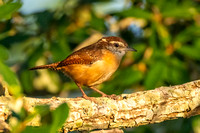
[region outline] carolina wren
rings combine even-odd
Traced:
[[[86,86],[101,94],[103,98],[104,97],[109,97],[109,95],[107,95],[101,91],[95,88],[95,86],[100,84],[105,81],[109,79],[114,72],[116,71],[119,66],[121,60],[124,55],[127,51],[137,51],[134,49],[129,47],[127,43],[122,39],[118,37],[111,36],[109,37],[104,37],[99,40],[95,43],[78,50],[74,52],[65,59],[62,61],[55,63],[47,65],[38,66],[31,68],[30,69],[30,70],[41,69],[45,69],[50,68],[48,69],[58,70],[62,71],[62,72],[73,80],[79,88],[81,90],[83,98],[90,100],[91,100],[91,97],[88,97],[84,92],[82,88],[82,86]]]

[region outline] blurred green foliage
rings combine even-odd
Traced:
[[[23,2],[15,1],[0,2],[0,18],[0,82],[4,87],[8,87],[11,94],[17,96],[23,95],[40,97],[59,96],[67,96],[70,89],[70,96],[74,97],[79,96],[75,93],[79,92],[78,87],[61,73],[45,70],[33,72],[28,71],[28,68],[38,65],[51,63],[65,59],[73,50],[79,44],[95,35],[100,34],[107,36],[113,35],[120,36],[126,40],[130,46],[138,50],[138,53],[128,53],[123,60],[119,69],[109,81],[99,87],[107,94],[119,94],[136,90],[144,90],[166,85],[166,86],[180,84],[200,78],[200,5],[199,1],[185,0],[161,0],[157,1],[151,0],[137,1],[127,0],[106,0],[102,1],[98,0],[64,0],[51,9],[44,8],[43,10],[33,11],[29,14],[24,11],[17,10],[23,5]],[[181,123],[178,129],[173,128],[173,124],[169,124],[170,130],[167,126],[162,128],[163,133],[173,130],[172,132],[188,132],[194,130],[196,126],[192,126],[192,119],[187,120],[178,120],[174,122]],[[144,127],[132,130],[129,132],[156,132],[154,126],[146,126]],[[91,92],[90,96],[98,96],[98,94]],[[188,130],[181,130],[183,127]],[[60,118],[57,115],[55,119]],[[60,125],[60,122],[54,125]]]
[[[42,116],[41,120],[42,124],[43,125],[37,128],[29,126],[24,129],[23,133],[36,133],[34,132],[41,133],[55,133],[59,131],[59,130],[62,126],[66,120],[68,116],[69,110],[69,108],[66,103],[64,103],[62,104],[54,110],[52,111],[50,111],[50,109],[48,105],[44,106],[36,106],[36,110],[37,110],[36,114],[38,114],[38,113]],[[66,113],[63,113],[64,112]]]
[[[68,105],[66,103],[62,103],[64,104],[59,105],[56,109],[51,111],[49,105],[40,105],[36,106],[33,112],[34,113],[27,112],[27,111],[23,106],[18,112],[14,111],[13,110],[12,116],[8,121],[13,130],[10,130],[14,133],[36,133],[34,132],[41,133],[54,133],[58,132],[61,127],[62,129],[62,126],[68,117],[69,109]],[[39,123],[41,126],[36,127],[30,126],[26,126],[30,121],[36,118],[39,118],[39,115],[41,119],[40,119]]]
[[[0,15],[0,20],[5,20],[10,19],[12,14],[18,10],[21,6],[21,4],[22,3],[18,2],[13,3],[9,2],[0,6],[0,12],[1,10]]]

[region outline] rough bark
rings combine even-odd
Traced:
[[[47,99],[33,98],[24,97],[23,100],[25,106],[28,111],[32,112],[35,105],[49,104],[52,110],[62,103],[65,102],[69,105],[70,109],[70,113],[68,118],[66,122],[63,127],[64,132],[77,130],[81,131],[86,130],[101,129],[105,129],[133,127],[143,125],[154,123],[159,123],[166,120],[176,119],[180,117],[189,117],[200,114],[200,80],[191,82],[181,85],[166,87],[162,87],[147,91],[143,91],[130,94],[123,94],[117,97],[117,99],[101,98],[96,98],[96,103],[80,98],[63,98],[55,97]],[[9,105],[12,100],[12,97],[6,97],[2,96],[0,99],[0,123],[5,122],[9,115],[11,115]],[[28,125],[39,126],[39,119],[35,119]]]

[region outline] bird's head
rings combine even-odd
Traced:
[[[104,37],[99,40],[99,41],[104,42],[105,46],[105,48],[109,50],[115,54],[119,56],[123,56],[127,51],[138,51],[133,48],[130,48],[126,42],[122,39],[119,37],[111,36],[109,37]]]

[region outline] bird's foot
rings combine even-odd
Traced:
[[[96,98],[94,97],[89,97],[86,95],[84,95],[81,97],[78,98],[83,98],[87,100],[91,101],[95,103],[97,103]]]
[[[105,97],[113,99],[117,99],[117,95],[114,94],[110,95],[103,94],[102,97]]]

